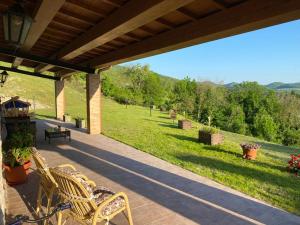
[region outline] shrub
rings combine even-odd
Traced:
[[[271,116],[264,111],[258,112],[254,119],[254,133],[258,136],[268,141],[272,141],[276,140],[277,133],[278,131],[278,127]]]
[[[216,134],[220,132],[221,131],[217,128],[213,127],[204,127],[200,130],[203,132],[211,134]]]

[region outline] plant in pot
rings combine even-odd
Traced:
[[[63,117],[63,121],[66,122],[71,122],[72,118],[69,114],[64,114]]]
[[[257,156],[257,151],[261,146],[258,144],[246,143],[242,143],[244,144],[240,144],[240,145],[243,150],[243,157],[244,159],[255,160]]]
[[[203,127],[203,128],[199,130],[199,134],[198,138],[199,142],[209,145],[217,145],[222,143],[224,139],[223,135],[220,132],[220,130],[214,127]]]
[[[6,141],[5,147],[3,153],[3,164],[5,177],[9,185],[13,185],[20,184],[26,182],[31,164],[30,160],[31,154],[31,150],[33,142],[33,136],[29,133],[14,133],[10,139]]]
[[[85,119],[81,117],[79,117],[75,118],[76,129],[77,128],[85,128],[86,127],[86,123]]]
[[[289,164],[287,168],[289,172],[293,173],[297,176],[299,175],[300,167],[300,153],[298,156],[296,155],[291,154],[290,157],[292,158],[288,161],[288,165]]]

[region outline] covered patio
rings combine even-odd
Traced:
[[[300,218],[217,183],[176,166],[102,135],[92,136],[76,129],[72,129],[73,125],[51,120],[38,120],[38,137],[37,144],[38,148],[46,159],[50,166],[55,166],[59,164],[70,163],[100,185],[104,185],[116,191],[123,191],[128,194],[133,216],[134,224],[153,225],[183,225],[202,224],[206,225],[221,224],[299,224]],[[8,221],[14,216],[20,214],[35,216],[37,186],[38,176],[34,171],[29,177],[30,182],[14,187],[7,187],[7,217]],[[54,140],[51,144],[44,140],[43,132],[45,128],[59,125],[67,127],[72,131],[72,142],[61,139]],[[120,215],[111,221],[111,224],[127,224],[124,216]],[[73,220],[68,224],[76,224]],[[55,217],[52,224],[56,224]]]
[[[63,163],[70,163],[96,182],[115,190],[126,192],[129,197],[135,224],[179,224],[279,224],[299,224],[300,218],[290,214],[192,173],[123,144],[101,135],[101,76],[101,72],[113,65],[202,43],[298,19],[300,18],[300,0],[202,0],[151,0],[147,1],[135,0],[24,0],[24,9],[33,21],[24,40],[18,39],[15,46],[5,40],[12,38],[4,32],[9,30],[0,18],[0,61],[8,62],[10,66],[0,66],[1,70],[53,80],[55,91],[56,120],[37,120],[37,146],[51,166]],[[51,145],[44,141],[44,127],[60,125],[65,112],[65,79],[75,75],[79,72],[86,73],[86,86],[87,130],[72,130],[72,142],[56,140]],[[37,181],[15,187],[6,187],[6,206],[2,208],[2,215],[6,214],[8,220],[15,215],[32,213],[35,206]],[[0,13],[5,13],[15,2],[11,0],[2,0],[0,4]],[[112,224],[127,224],[123,217],[117,217]],[[38,179],[35,173],[30,173],[30,180]],[[0,197],[0,206],[4,205],[3,197],[3,193]],[[69,123],[62,125],[68,127]]]

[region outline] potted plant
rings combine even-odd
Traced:
[[[78,117],[76,119],[75,117],[76,128],[85,128],[86,126],[86,122],[84,118]]]
[[[240,145],[243,150],[243,157],[244,159],[255,160],[257,156],[257,151],[261,146],[259,144],[243,143],[244,144],[240,144]]]
[[[3,165],[5,177],[9,185],[13,185],[20,184],[26,182],[31,164],[30,160],[31,154],[31,150],[33,143],[33,136],[29,133],[14,133],[11,137],[7,142],[4,149],[3,154]]]
[[[175,119],[176,121],[177,115],[177,114],[175,110],[171,110],[170,113],[170,117],[173,121],[173,124]]]
[[[296,155],[291,154],[290,157],[292,158],[288,161],[288,165],[289,164],[287,168],[289,172],[293,173],[297,176],[299,175],[300,167],[300,153],[298,156]]]
[[[63,117],[63,121],[66,122],[71,122],[72,118],[69,114],[64,114]]]
[[[192,128],[192,124],[190,120],[184,119],[182,120],[178,120],[178,127],[181,129],[186,129],[184,130],[191,129]]]
[[[199,134],[198,138],[199,142],[209,145],[217,145],[222,143],[224,139],[223,135],[221,134],[219,129],[212,127],[203,127],[203,128],[199,130]]]

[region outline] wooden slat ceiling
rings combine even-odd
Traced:
[[[300,18],[300,0],[168,0],[62,0],[24,0],[26,9],[36,21],[35,27],[27,41],[28,45],[21,50],[37,56],[60,60],[97,68],[103,68],[107,66],[161,53],[197,44],[273,25],[293,20]],[[61,75],[68,74],[69,72],[56,67],[11,57],[0,55],[0,59],[12,63],[16,67],[20,65],[34,67],[37,72],[42,72],[46,70],[57,72]],[[0,48],[10,48],[4,40],[2,16],[0,22]],[[15,2],[13,0],[0,0],[0,14]],[[51,2],[51,11],[47,10],[47,2]]]

